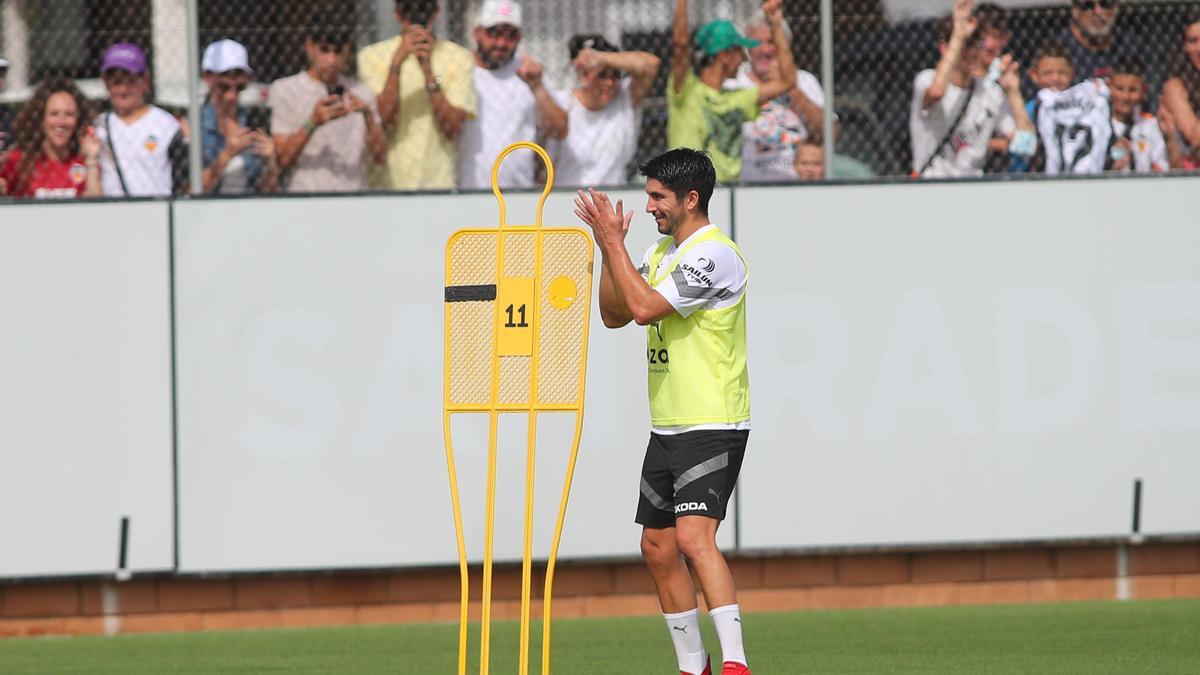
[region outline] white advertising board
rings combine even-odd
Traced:
[[[130,518],[126,565],[133,571],[165,570],[173,567],[174,551],[170,326],[169,208],[166,203],[76,204],[3,205],[0,215],[0,313],[5,317],[0,336],[0,559],[0,577],[112,573],[118,567],[122,518]]]
[[[457,559],[442,430],[443,293],[445,243],[455,229],[496,226],[499,212],[492,194],[180,202],[176,206],[181,561],[182,571],[284,569],[454,563]],[[640,465],[648,434],[642,330],[607,331],[593,311],[584,432],[561,552],[563,558],[637,555],[639,530],[633,523]],[[495,542],[497,561],[521,559],[525,431],[525,416],[508,415],[501,425]],[[453,433],[470,558],[482,559],[487,436],[485,416],[458,416]],[[573,418],[546,415],[540,424],[534,557],[546,557],[561,495]],[[544,210],[546,226],[575,226],[570,192],[555,192]],[[628,245],[638,258],[656,236],[651,219],[640,215]],[[509,223],[532,223],[533,196],[522,193],[509,198]],[[713,213],[730,213],[728,192],[720,191],[712,203]],[[613,195],[644,208],[644,194],[629,192]],[[722,542],[732,544],[731,527]]]
[[[737,191],[736,232],[754,270],[749,326],[754,426],[742,479],[742,544],[752,548],[1001,540],[1122,535],[1131,531],[1133,480],[1144,479],[1143,532],[1200,532],[1200,238],[1194,216],[1197,179],[756,188]]]

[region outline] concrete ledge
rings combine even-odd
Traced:
[[[1118,545],[1048,546],[1041,548],[942,550],[882,553],[731,556],[730,563],[739,587],[739,601],[746,611],[787,611],[817,609],[1200,597],[1200,540],[1129,546],[1130,577],[1117,578]],[[460,613],[458,567],[432,569],[280,574],[250,574],[203,578],[166,575],[121,582],[104,579],[0,583],[0,637],[217,630],[278,627],[457,621]],[[555,618],[654,615],[659,611],[650,576],[640,564],[622,561],[562,564],[556,569],[553,608]],[[520,618],[520,566],[508,565],[495,568],[492,615],[497,621]],[[481,570],[471,568],[469,614],[480,617]],[[533,613],[540,617],[545,571],[540,567],[533,572]]]

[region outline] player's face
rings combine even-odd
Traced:
[[[1124,119],[1130,118],[1137,107],[1141,104],[1145,91],[1145,86],[1142,78],[1138,76],[1129,74],[1121,74],[1110,77],[1109,86],[1112,97],[1112,106],[1114,116]]]
[[[476,27],[474,31],[478,56],[484,67],[490,70],[502,67],[512,60],[522,37],[521,28],[508,24],[500,24],[489,27]]]
[[[78,126],[79,111],[75,98],[67,92],[57,92],[48,97],[44,115],[43,126],[47,145],[56,152],[67,148]]]
[[[1185,32],[1184,47],[1184,53],[1194,68],[1200,71],[1200,22],[1196,22],[1188,26]]]
[[[1047,57],[1040,58],[1030,72],[1032,81],[1039,87],[1054,91],[1062,91],[1069,87],[1074,74],[1073,69],[1066,59],[1059,57]]]
[[[686,217],[686,210],[673,191],[654,178],[649,178],[645,190],[648,197],[646,210],[655,220],[658,232],[664,235],[672,236]]]

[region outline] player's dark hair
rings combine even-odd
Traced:
[[[1044,58],[1060,58],[1065,60],[1073,70],[1075,66],[1070,51],[1066,45],[1060,40],[1056,39],[1052,39],[1042,43],[1035,52],[1031,63],[1035,69],[1039,61]]]
[[[336,11],[332,8],[324,8],[313,13],[310,18],[306,37],[314,43],[326,44],[339,48],[352,43],[352,26],[343,12]]]
[[[1180,79],[1188,96],[1189,102],[1194,111],[1200,112],[1200,71],[1196,67],[1191,59],[1187,57],[1181,45],[1174,58],[1172,71],[1174,75]],[[1181,27],[1181,32],[1186,41],[1186,32],[1191,26],[1200,22],[1200,6],[1193,5],[1185,15]]]
[[[428,26],[430,19],[437,8],[437,0],[395,0],[395,7],[400,16],[412,23],[424,26]]]
[[[716,183],[715,169],[707,153],[689,148],[677,148],[661,154],[641,165],[639,169],[642,176],[657,180],[674,193],[678,199],[683,200],[689,192],[696,191],[699,196],[698,209],[703,215],[708,216],[708,205]]]

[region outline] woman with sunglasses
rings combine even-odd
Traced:
[[[628,182],[627,168],[636,153],[640,124],[640,107],[658,72],[661,60],[652,54],[639,51],[621,51],[599,34],[573,36],[567,45],[578,79],[578,87],[552,92],[555,102],[568,113],[568,132],[565,139],[546,143],[555,162],[556,184],[564,186],[621,186]]]
[[[1184,169],[1200,169],[1200,7],[1193,7],[1185,20],[1182,50],[1177,56],[1173,76],[1164,84],[1160,114],[1167,112],[1166,116],[1173,121],[1174,131],[1182,144],[1181,162]]]
[[[18,114],[14,123],[15,149],[9,151],[0,169],[0,193],[18,197],[49,198],[72,198],[80,196],[98,196],[102,194],[98,164],[100,143],[92,129],[81,122],[88,113],[87,101],[72,80],[53,78],[43,82]]]
[[[207,46],[202,60],[203,78],[209,89],[209,96],[201,110],[201,133],[204,170],[202,178],[204,192],[216,194],[257,194],[278,192],[279,173],[276,161],[275,143],[270,135],[259,129],[247,129],[247,113],[238,103],[239,94],[245,89],[251,78],[247,52],[244,46],[230,39],[222,39]]]

